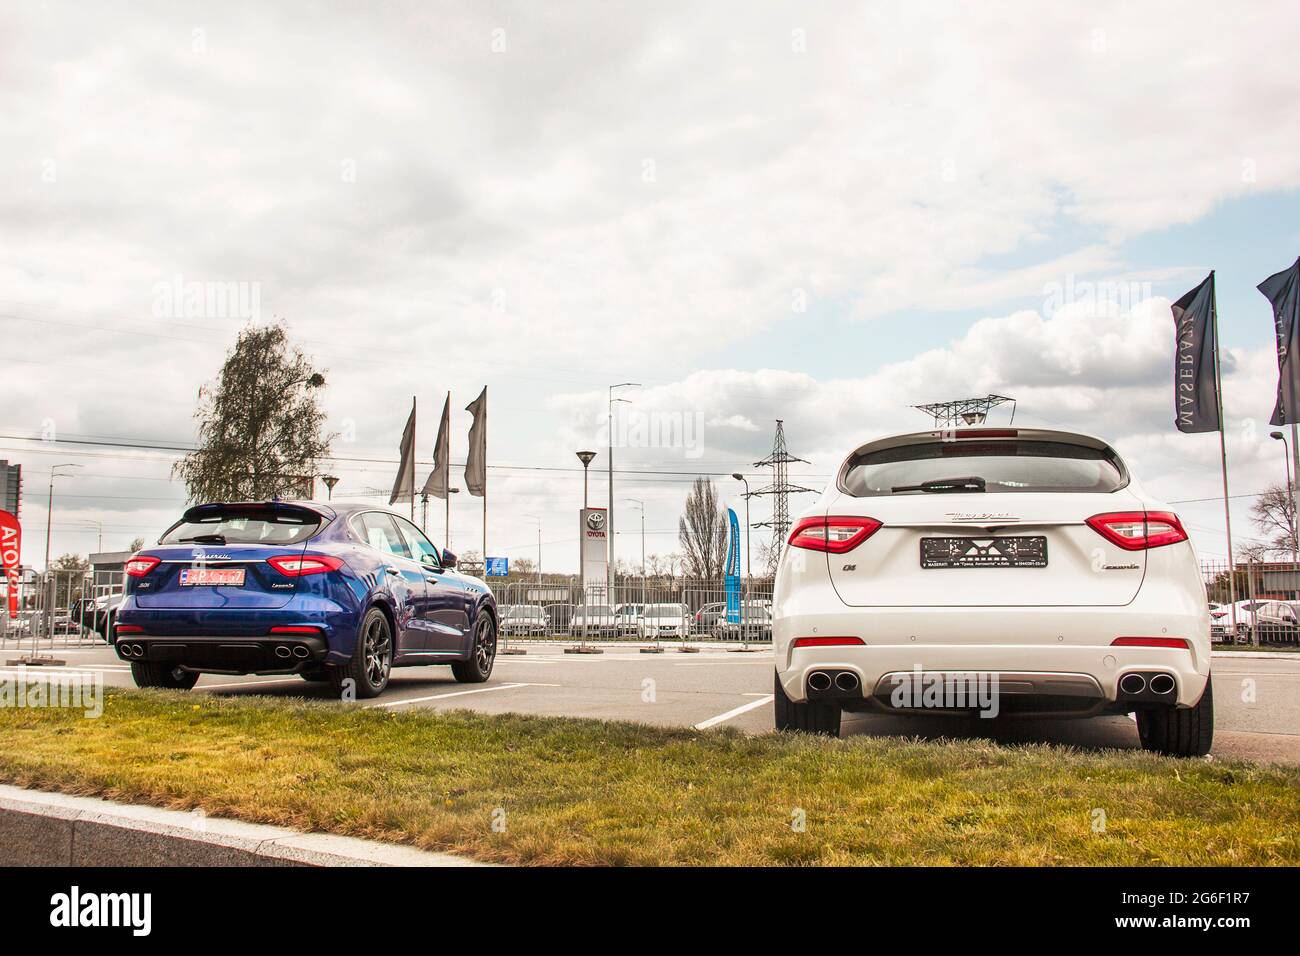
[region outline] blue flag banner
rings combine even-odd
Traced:
[[[727,623],[740,624],[740,605],[741,593],[739,572],[740,566],[739,529],[738,520],[735,510],[728,508],[729,533],[729,541],[725,569],[726,619]]]
[[[508,576],[508,557],[487,557],[486,562],[485,575],[491,577],[503,577]]]

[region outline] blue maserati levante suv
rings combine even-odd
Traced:
[[[137,686],[190,689],[201,674],[297,674],[309,681],[329,681],[342,696],[373,697],[385,690],[393,667],[449,664],[459,682],[482,682],[490,678],[496,653],[498,625],[495,599],[484,582],[455,570],[455,556],[436,548],[414,524],[399,515],[371,506],[274,501],[194,505],[153,546],[136,553],[127,564],[125,597],[116,615],[115,646],[119,657],[129,662]]]

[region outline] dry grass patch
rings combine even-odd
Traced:
[[[1053,746],[860,738],[840,740],[665,729],[636,724],[553,718],[341,708],[335,703],[108,690],[103,717],[90,721],[74,710],[0,709],[0,780],[27,786],[208,812],[248,820],[399,842],[502,862],[533,864],[892,864],[1270,865],[1300,863],[1300,769],[1171,759],[1134,751],[1087,752]],[[497,808],[504,810],[504,833],[492,829]],[[1096,833],[1097,809],[1105,813],[1105,829]]]

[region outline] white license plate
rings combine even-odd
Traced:
[[[192,567],[181,570],[179,584],[183,586],[225,586],[242,587],[245,582],[245,568],[208,568]]]

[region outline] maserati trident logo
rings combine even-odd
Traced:
[[[594,531],[600,531],[604,529],[606,522],[606,515],[602,512],[593,512],[587,515],[586,521],[588,528]]]

